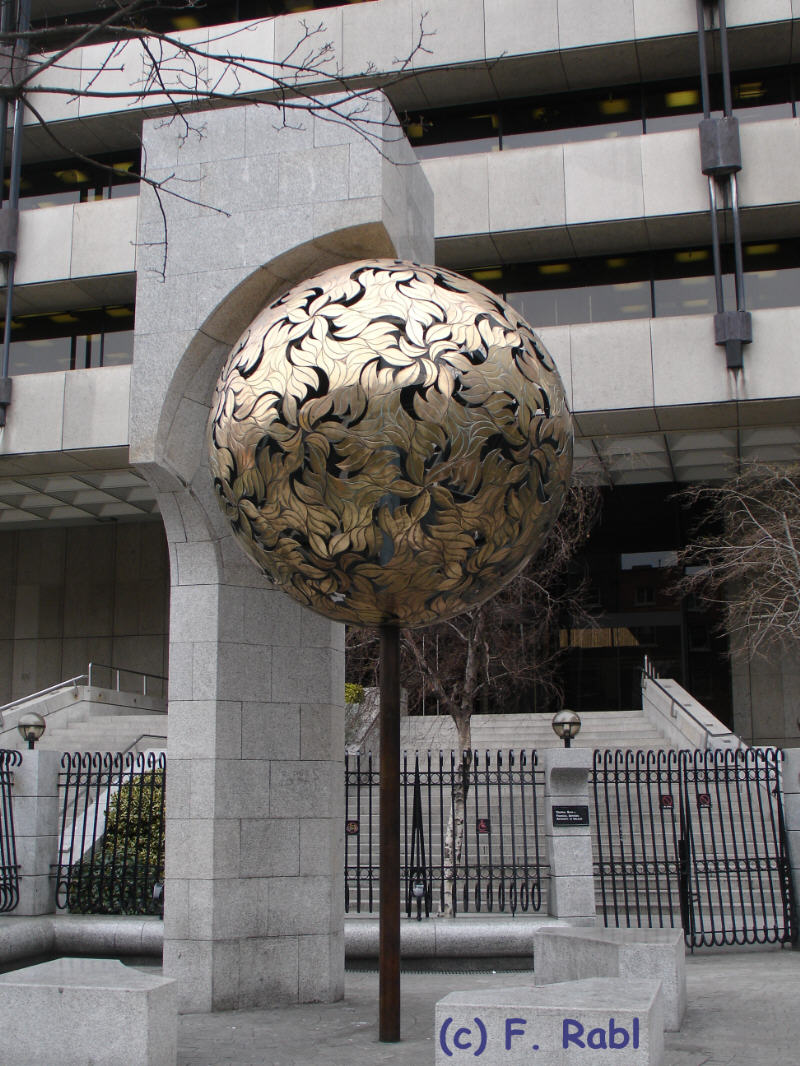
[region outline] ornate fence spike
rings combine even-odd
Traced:
[[[11,911],[17,907],[19,900],[19,868],[17,859],[14,823],[12,787],[14,778],[13,771],[15,767],[20,765],[22,757],[21,752],[17,750],[0,749],[0,913]]]

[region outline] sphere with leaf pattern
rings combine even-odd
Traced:
[[[361,624],[426,625],[480,605],[511,579],[529,562],[555,521],[568,486],[572,457],[571,421],[558,372],[538,337],[508,304],[473,281],[445,269],[392,260],[351,263],[327,271],[293,288],[260,313],[233,348],[218,380],[208,431],[210,462],[219,502],[244,550],[287,594],[331,619]]]

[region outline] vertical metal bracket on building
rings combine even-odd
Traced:
[[[12,28],[12,22],[20,36],[15,42],[0,49],[0,158],[5,162],[9,104],[13,99],[14,111],[8,196],[7,203],[2,203],[4,187],[0,184],[0,261],[5,267],[5,319],[2,348],[2,364],[0,368],[0,427],[4,427],[12,394],[12,379],[9,373],[10,361],[11,326],[13,313],[15,269],[16,264],[19,217],[19,200],[24,120],[24,102],[21,95],[15,90],[19,77],[25,71],[29,50],[27,32],[30,26],[31,0],[19,0],[16,4],[5,0],[0,8],[0,30],[6,35]]]
[[[737,176],[742,167],[738,119],[732,113],[732,102],[725,8],[725,0],[696,0],[702,95],[704,116],[699,127],[702,173],[707,176],[708,183],[716,300],[716,313],[714,317],[715,344],[725,348],[728,369],[737,370],[743,368],[743,346],[752,342],[752,318],[746,307]],[[705,7],[717,10],[720,39],[721,73],[723,96],[723,115],[712,117],[706,41]],[[731,211],[736,310],[726,309],[722,272],[719,214],[727,210]]]

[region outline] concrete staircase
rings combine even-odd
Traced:
[[[667,748],[674,746],[663,732],[639,710],[607,712],[589,712],[581,715],[582,728],[577,738],[572,741],[573,747],[590,748],[625,748],[644,749]],[[552,714],[514,714],[510,715],[473,715],[471,720],[472,748],[482,751],[543,749],[563,745],[551,727]],[[404,718],[401,723],[401,748],[410,753],[454,749],[458,746],[455,726],[449,717],[414,717]]]
[[[167,716],[164,711],[137,714],[93,715],[85,721],[76,722],[68,726],[48,730],[37,746],[46,750],[115,752],[166,749],[167,737]]]
[[[25,745],[17,729],[18,720],[26,711],[35,711],[45,718],[46,730],[36,747],[47,750],[119,752],[129,750],[137,751],[166,748],[167,726],[166,700],[162,697],[80,684],[69,684],[54,691],[38,695],[4,710],[0,727],[0,748],[19,748]]]

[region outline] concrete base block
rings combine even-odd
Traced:
[[[538,987],[528,986],[451,993],[436,1004],[435,1037],[437,1066],[473,1062],[478,1055],[483,1066],[534,1066],[538,1062],[552,1066],[569,1066],[584,1059],[596,1066],[661,1066],[663,1059],[663,1012],[659,982],[614,978],[597,978]]]
[[[679,1031],[686,1008],[685,946],[683,931],[679,929],[623,928],[605,929],[549,928],[534,932],[534,982],[539,985],[597,977],[612,977],[660,980],[662,987],[665,1030]]]
[[[65,1066],[87,1066],[175,1066],[177,1054],[177,1014],[174,981],[132,969],[115,960],[64,958],[0,975],[0,1031],[3,1035],[3,1066],[38,1066],[50,1062]]]

